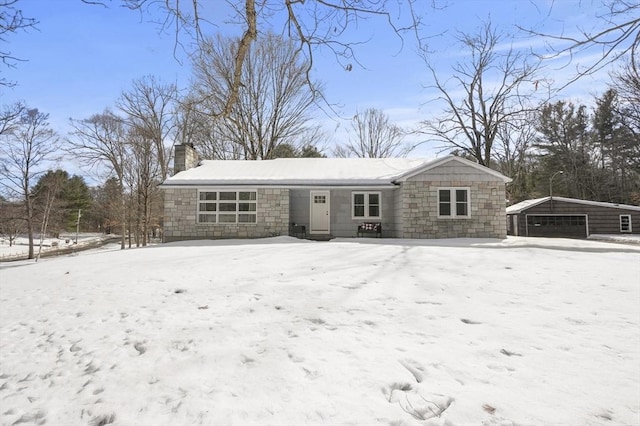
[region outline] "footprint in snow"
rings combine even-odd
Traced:
[[[305,373],[305,378],[312,380],[313,380],[317,379],[320,375],[320,373],[316,370],[311,370],[304,367],[302,367],[302,369]]]
[[[389,403],[397,403],[401,409],[414,418],[418,420],[426,420],[441,416],[451,405],[455,399],[444,395],[432,393],[426,393],[422,390],[407,383],[392,383],[388,388],[383,388],[382,391]]]
[[[134,345],[134,347],[139,353],[139,355],[143,355],[147,350],[145,346],[140,342],[136,342]]]
[[[501,349],[500,352],[501,353],[504,355],[511,357],[512,356],[522,356],[522,354],[520,353],[509,351],[505,349]]]
[[[416,361],[411,359],[402,359],[398,362],[412,374],[417,383],[421,383],[424,378],[424,367]]]
[[[255,359],[248,357],[244,355],[242,355],[241,363],[245,365],[252,365],[254,362],[255,364]]]
[[[389,386],[382,388],[382,392],[387,399],[389,403],[398,402],[398,394],[402,395],[406,392],[413,390],[413,386],[409,383],[394,383]]]
[[[22,423],[31,423],[39,425],[43,425],[47,422],[46,417],[46,412],[43,410],[38,410],[30,414],[24,414],[13,423],[14,425]]]
[[[117,416],[113,413],[109,414],[105,414],[94,417],[90,422],[90,426],[103,426],[114,423]]]
[[[451,406],[454,401],[454,399],[445,395],[435,394],[424,396],[418,392],[414,394],[406,394],[406,404],[398,402],[402,409],[413,417],[418,420],[427,420],[439,417],[441,417],[447,409]]]
[[[306,360],[302,357],[300,357],[290,353],[288,353],[288,355],[289,359],[295,363],[305,362],[304,361]]]

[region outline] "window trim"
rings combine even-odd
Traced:
[[[632,233],[632,219],[631,214],[621,214],[619,217],[620,232],[623,233]],[[629,218],[628,219],[628,229],[623,229],[623,222],[622,224],[623,217]]]
[[[219,225],[223,226],[234,225],[256,225],[258,221],[258,190],[254,188],[208,188],[197,190],[196,201],[196,225],[214,226]],[[251,222],[239,222],[239,216],[245,214],[251,214],[255,215],[255,221]],[[235,192],[235,200],[220,200],[220,193]],[[235,203],[235,211],[220,211],[220,203],[229,204]],[[235,222],[219,222],[219,216],[220,215],[235,215]],[[255,193],[255,199],[251,200],[241,200],[239,194],[244,192]],[[216,204],[216,211],[200,211],[201,204]],[[200,221],[201,214],[215,215],[216,222]],[[215,200],[201,200],[201,193],[216,193]],[[248,204],[246,203],[255,204],[255,210],[243,211],[240,210],[240,204]]]
[[[370,220],[374,219],[379,220],[382,218],[382,191],[351,191],[351,206],[352,220]],[[374,194],[378,195],[378,216],[369,216],[369,210],[370,205],[369,202],[369,194]],[[355,196],[360,194],[364,195],[364,216],[356,216],[355,211],[356,204],[355,203]]]
[[[436,206],[437,216],[438,219],[466,219],[471,218],[471,191],[470,187],[437,187],[437,202]],[[456,191],[461,190],[466,191],[466,196],[467,215],[458,215],[456,207]],[[449,191],[450,195],[450,199],[451,215],[441,215],[440,212],[440,195],[441,191]]]

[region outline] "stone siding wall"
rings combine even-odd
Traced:
[[[404,182],[401,193],[402,211],[402,232],[397,236],[405,238],[458,238],[462,237],[481,238],[506,238],[506,218],[505,183],[496,181],[490,182],[470,182],[466,180],[449,180],[435,181],[418,180]],[[438,188],[445,187],[470,187],[470,217],[456,219],[438,218]]]
[[[403,203],[404,185],[403,185],[393,191],[394,201],[393,211],[394,211],[393,219],[394,221],[393,232],[392,237],[397,238],[402,238],[404,230],[403,219]]]
[[[247,238],[257,238],[288,234],[289,220],[289,189],[257,188],[257,224],[197,224],[197,188],[166,188],[164,192],[164,213],[165,217],[164,230],[164,242],[200,239]],[[225,190],[222,188],[211,188],[211,190]],[[246,188],[247,192],[254,188]]]

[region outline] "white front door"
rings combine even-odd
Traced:
[[[330,191],[310,191],[310,234],[329,234],[330,210]]]

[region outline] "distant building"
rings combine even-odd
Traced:
[[[523,201],[506,208],[507,218],[508,234],[513,235],[537,237],[556,237],[585,238],[593,234],[640,234],[640,206],[636,206],[558,197],[553,196]]]

